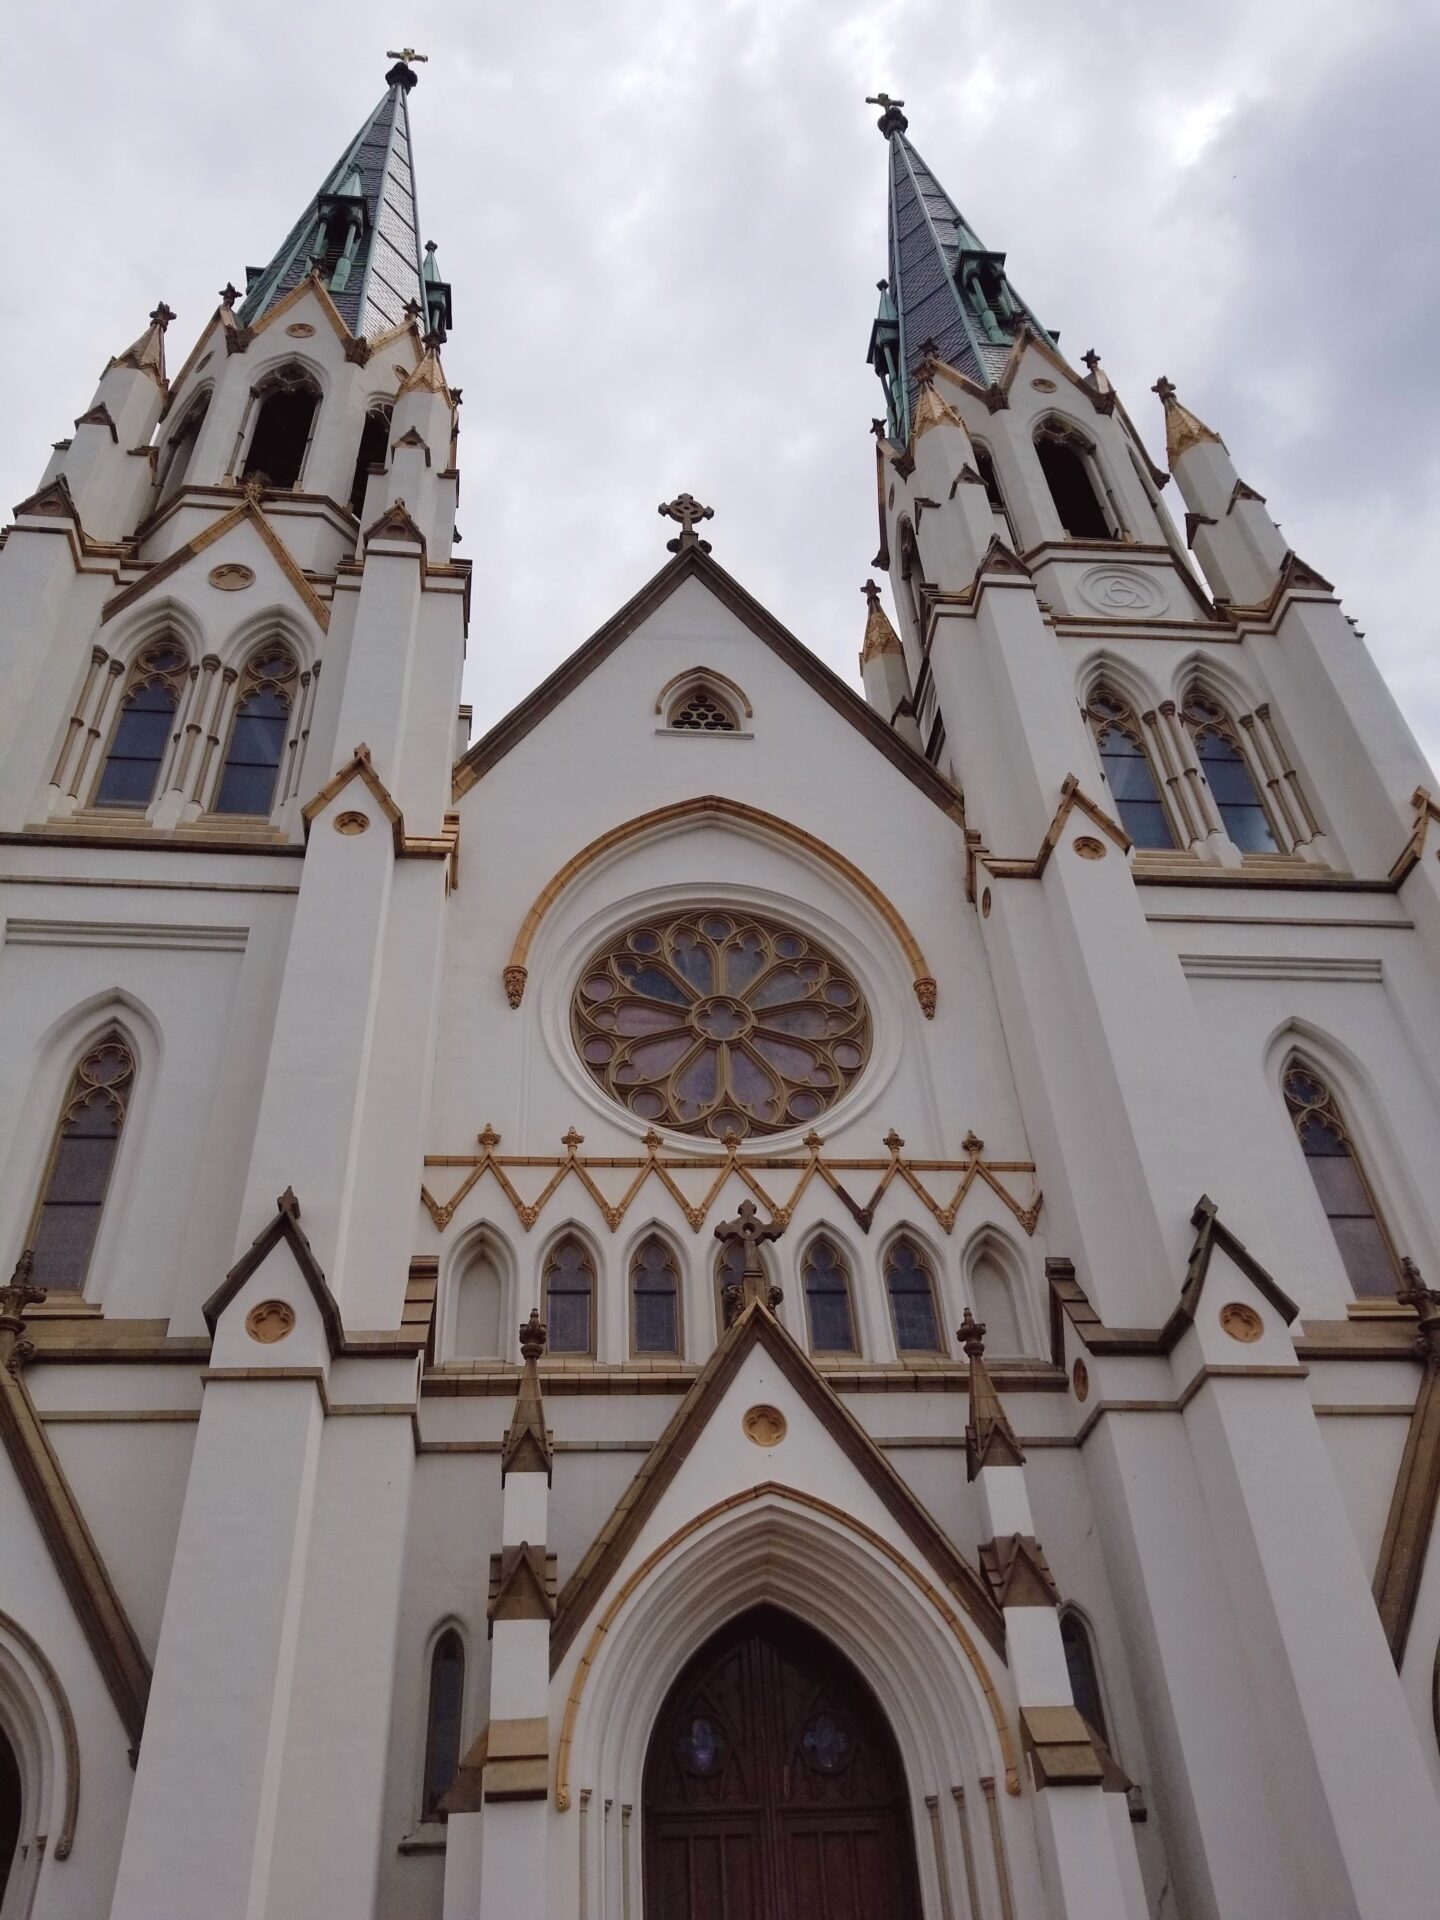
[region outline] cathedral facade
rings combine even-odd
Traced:
[[[0,1007],[0,1920],[1432,1920],[1440,1900],[1440,1195],[1440,817],[1432,776],[1331,584],[1289,546],[1219,435],[1159,380],[1162,468],[1093,352],[1073,366],[918,155],[900,102],[881,96],[890,256],[870,337],[879,548],[857,620],[863,699],[779,624],[723,566],[723,520],[687,494],[661,506],[653,577],[519,706],[473,743],[460,695],[471,573],[454,551],[459,403],[443,362],[452,298],[418,220],[410,154],[413,69],[405,61],[269,265],[230,287],[176,369],[167,308],[118,356],[5,532],[0,558]]]

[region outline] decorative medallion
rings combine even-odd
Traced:
[[[1090,1387],[1088,1369],[1083,1359],[1077,1357],[1072,1370],[1072,1384],[1076,1399],[1083,1404],[1088,1398]]]
[[[600,950],[583,973],[572,1006],[572,1032],[583,1062],[600,1087],[639,1119],[718,1139],[773,1133],[812,1122],[839,1099],[867,1062],[871,1040],[869,1013],[855,980],[834,958],[807,935],[775,923],[729,911],[694,911],[640,923]]]
[[[241,591],[252,585],[256,577],[253,569],[241,563],[233,562],[216,565],[208,574],[209,584],[222,591]]]
[[[1093,568],[1083,575],[1079,583],[1079,593],[1086,603],[1100,613],[1113,615],[1154,616],[1164,613],[1169,604],[1167,592],[1151,574],[1135,569],[1111,566]]]
[[[982,892],[981,907],[982,917],[989,918],[992,908],[992,896],[990,888],[986,887]]]
[[[364,813],[357,811],[346,811],[336,816],[333,823],[335,831],[343,835],[352,836],[362,834],[368,829],[370,821]]]
[[[768,1449],[777,1445],[787,1436],[788,1424],[782,1412],[770,1404],[758,1404],[749,1408],[741,1420],[742,1429],[748,1439],[758,1446]]]
[[[1033,390],[1042,393],[1053,393],[1058,390],[1056,382],[1046,377],[1036,377],[1031,380],[1030,384]]]
[[[294,1328],[296,1321],[294,1309],[286,1302],[276,1299],[271,1299],[259,1303],[247,1314],[245,1323],[246,1331],[252,1339],[263,1344],[272,1344],[284,1339]]]
[[[1105,857],[1106,850],[1102,842],[1096,838],[1082,835],[1075,838],[1072,844],[1077,854],[1086,860],[1097,861]]]
[[[1244,1344],[1252,1344],[1260,1340],[1264,1331],[1264,1324],[1258,1313],[1246,1303],[1230,1302],[1221,1308],[1218,1316],[1221,1327],[1233,1339]]]
[[[316,330],[312,324],[304,322],[295,322],[286,327],[286,335],[293,338],[308,338],[313,336]]]

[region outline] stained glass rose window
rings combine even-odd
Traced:
[[[863,997],[851,974],[808,935],[743,913],[706,910],[648,920],[628,930],[595,956],[582,974],[571,1012],[574,1037],[585,1065],[600,1086],[641,1120],[716,1138],[772,1133],[813,1121],[837,1100],[861,1070],[870,1052],[870,1018]]]

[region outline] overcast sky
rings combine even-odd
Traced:
[[[1093,344],[1157,455],[1164,445],[1153,380],[1166,372],[1270,503],[1294,548],[1338,584],[1431,758],[1440,759],[1435,561],[1440,552],[1440,395],[1430,337],[1439,322],[1440,9],[1435,0],[1089,0],[1083,8],[1056,0],[510,0],[290,0],[53,0],[6,11],[9,269],[0,285],[0,355],[5,403],[0,502],[21,500],[89,397],[99,371],[164,297],[179,313],[168,340],[177,367],[227,279],[266,261],[382,90],[387,49],[407,39],[431,56],[411,103],[421,221],[456,295],[446,371],[465,390],[460,525],[476,574],[466,693],[487,726],[638,588],[666,557],[657,503],[687,488],[712,505],[715,556],[827,661],[854,680],[875,530],[871,420],[881,401],[863,355],[885,255],[885,149],[863,96],[882,88],[905,98],[915,144],[1072,357]]]

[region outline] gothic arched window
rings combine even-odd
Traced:
[[[1284,1094],[1306,1161],[1356,1296],[1385,1297],[1395,1293],[1399,1280],[1398,1263],[1361,1162],[1335,1096],[1319,1075],[1300,1062],[1291,1062],[1284,1075]]]
[[[542,1315],[548,1326],[548,1350],[555,1355],[591,1355],[594,1349],[594,1319],[595,1267],[588,1249],[575,1234],[567,1234],[554,1246],[546,1262],[543,1281]]]
[[[848,1266],[839,1250],[828,1236],[821,1234],[807,1245],[802,1261],[802,1281],[811,1351],[818,1353],[856,1353],[858,1349],[855,1333]]]
[[[23,1784],[18,1756],[4,1729],[0,1726],[0,1903],[3,1903],[6,1888],[14,1863],[19,1840],[23,1809]]]
[[[909,520],[903,520],[900,525],[899,538],[901,602],[908,614],[913,635],[922,645],[924,640],[923,605],[923,590],[925,581],[914,528]]]
[[[171,435],[166,448],[160,483],[158,504],[163,505],[173,497],[185,482],[197,442],[208,410],[210,397],[208,393],[198,399],[189,409],[180,425]]]
[[[30,1236],[36,1284],[62,1292],[83,1289],[137,1069],[132,1051],[120,1032],[112,1029],[80,1061],[71,1080],[42,1183]]]
[[[1045,423],[1034,437],[1037,454],[1058,516],[1068,538],[1106,541],[1119,535],[1105,510],[1093,465],[1093,451],[1077,432],[1054,423]]]
[[[976,1256],[970,1269],[969,1277],[975,1315],[986,1327],[986,1352],[991,1355],[1015,1355],[1024,1352],[1018,1312],[1010,1277],[997,1256],[987,1248]]]
[[[980,442],[973,442],[975,466],[984,487],[988,502],[993,512],[1004,520],[1013,545],[1014,533],[992,455],[989,449]]]
[[[1175,842],[1169,819],[1156,782],[1139,722],[1128,707],[1106,688],[1100,688],[1091,698],[1086,711],[1095,732],[1103,771],[1122,826],[1139,849],[1172,849]]]
[[[186,653],[176,641],[165,638],[143,649],[132,670],[93,800],[93,805],[143,810],[154,798],[160,772],[171,737],[188,665]]]
[[[729,703],[708,683],[698,682],[682,693],[672,706],[668,718],[670,728],[683,731],[732,733],[738,731],[737,718]]]
[[[885,1264],[885,1282],[890,1305],[897,1349],[902,1353],[941,1353],[945,1350],[941,1338],[933,1272],[924,1254],[908,1236],[902,1236],[891,1245]]]
[[[1077,1615],[1067,1610],[1061,1614],[1060,1626],[1062,1642],[1075,1706],[1094,1732],[1108,1745],[1108,1735],[1096,1664],[1088,1632]]]
[[[428,1688],[422,1810],[422,1818],[428,1821],[445,1819],[439,1804],[449,1789],[459,1765],[463,1723],[465,1656],[461,1636],[454,1628],[448,1628],[437,1638],[431,1656]]]
[[[453,1323],[452,1349],[454,1357],[464,1359],[502,1358],[502,1314],[503,1284],[497,1264],[489,1249],[483,1243],[470,1257],[458,1277]]]
[[[1234,724],[1219,704],[1200,691],[1192,691],[1183,708],[1184,721],[1192,736],[1198,758],[1229,839],[1243,851],[1276,852],[1277,842]]]
[[[366,491],[372,468],[385,466],[388,458],[392,410],[390,403],[372,405],[367,413],[358,448],[349,502],[352,513],[358,518],[362,513]]]
[[[302,367],[292,365],[278,369],[256,388],[254,396],[255,416],[241,478],[257,478],[270,488],[291,489],[298,485],[313,431],[321,395],[314,378]]]
[[[669,1245],[658,1234],[651,1234],[642,1242],[632,1258],[630,1270],[633,1351],[637,1355],[678,1355],[680,1351],[680,1276],[676,1257]]]
[[[291,704],[289,686],[299,672],[293,654],[282,644],[272,643],[253,655],[242,677],[214,810],[218,813],[267,815],[272,808]]]

